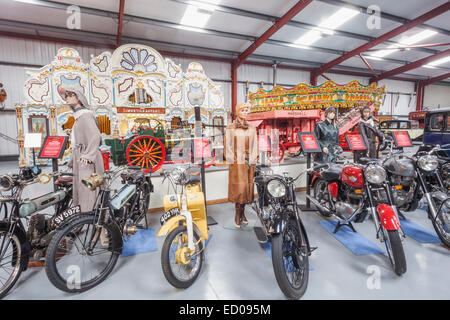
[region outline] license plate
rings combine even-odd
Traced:
[[[81,213],[80,206],[81,205],[77,205],[66,210],[60,214],[56,215],[53,219],[52,221],[55,226],[58,227],[65,221],[77,214]]]
[[[169,219],[175,216],[180,215],[180,211],[179,208],[173,208],[163,214],[160,219],[160,224],[162,225],[166,223]]]

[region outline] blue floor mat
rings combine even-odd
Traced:
[[[351,251],[353,254],[357,255],[380,254],[384,254],[384,251],[375,244],[359,233],[353,231],[347,226],[342,226],[337,233],[333,233],[337,223],[336,219],[332,221],[319,221],[319,224],[331,234],[335,238]]]
[[[410,237],[421,243],[440,243],[441,241],[434,231],[432,232],[425,229],[423,227],[408,220],[401,219],[400,221],[402,229],[408,237]]]
[[[260,243],[261,247],[264,249],[271,259],[272,259],[271,248],[272,250],[271,242],[266,242],[264,243]],[[309,270],[312,271],[313,269],[311,265],[309,265]],[[287,270],[290,271],[292,270]]]
[[[147,229],[139,229],[136,234],[131,236],[128,240],[123,242],[123,251],[121,256],[124,257],[158,250],[154,230],[151,228]]]

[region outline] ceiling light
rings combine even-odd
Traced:
[[[320,27],[328,29],[335,29],[349,20],[359,13],[359,11],[354,9],[348,8],[341,8],[329,17],[319,24],[319,28]]]
[[[180,24],[187,26],[202,28],[204,27],[211,16],[213,12],[213,11],[202,8],[192,5],[188,5],[186,10],[180,22]]]
[[[334,34],[333,30],[346,22],[359,13],[359,11],[354,9],[346,8],[341,8],[330,16],[324,20],[314,29],[309,31],[296,40],[295,44],[309,45],[315,42],[323,37],[323,34],[330,35]]]
[[[289,43],[288,46],[296,48],[305,49],[310,50],[311,48],[311,47],[304,45],[292,43]]]
[[[365,55],[364,58],[378,61],[384,61],[384,59],[383,59],[380,57],[379,57],[372,55]]]
[[[221,0],[208,0],[198,1],[192,0],[188,2],[190,3],[190,4],[199,8],[211,11],[215,11],[218,8],[217,5]],[[205,3],[205,1],[207,2],[209,3]]]
[[[309,45],[315,42],[321,38],[322,38],[322,34],[320,31],[316,30],[310,30],[302,36],[295,41],[295,44],[305,45]]]
[[[450,62],[450,56],[448,56],[443,58],[442,58],[429,63],[426,65],[425,66],[433,67],[434,66],[442,64],[448,62]]]

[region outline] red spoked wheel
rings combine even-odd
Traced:
[[[282,162],[283,159],[285,154],[285,149],[280,143],[278,150],[278,152],[269,152],[268,160],[272,163],[278,163]]]
[[[139,136],[130,142],[128,146],[126,151],[128,164],[131,166],[139,166],[145,169],[151,169],[151,172],[153,172],[160,168],[164,161],[166,156],[166,151],[162,142],[158,139],[154,137],[148,136]]]

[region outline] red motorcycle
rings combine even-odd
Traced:
[[[315,166],[311,181],[314,197],[307,195],[308,199],[315,205],[319,213],[325,217],[335,217],[338,221],[334,233],[338,231],[341,226],[346,225],[356,232],[351,222],[362,223],[370,214],[375,225],[377,239],[384,243],[391,263],[396,274],[401,275],[406,272],[406,261],[401,238],[405,236],[401,229],[397,210],[394,204],[391,190],[385,169],[382,167],[379,159],[364,158],[360,160],[363,164],[354,164],[350,163],[340,164],[329,163]]]

